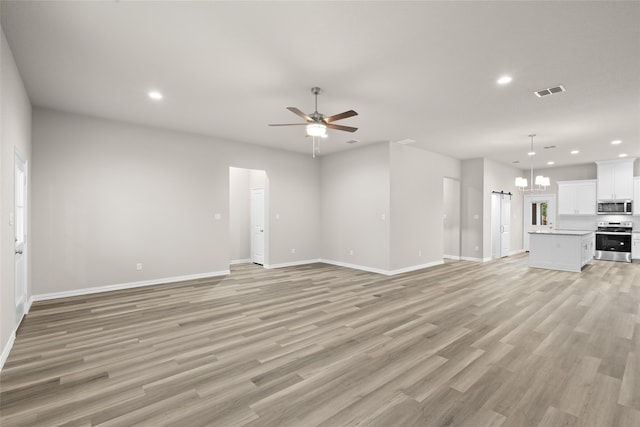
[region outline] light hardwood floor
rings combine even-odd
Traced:
[[[528,268],[525,254],[483,264],[462,261],[392,277],[321,264],[271,270],[252,265],[234,266],[229,277],[164,285],[35,303],[20,329],[0,378],[1,426],[164,426],[468,426],[640,426],[640,265],[597,261],[578,274]]]

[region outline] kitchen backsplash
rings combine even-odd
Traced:
[[[635,215],[564,215],[558,215],[556,219],[555,229],[576,230],[595,230],[598,222],[605,221],[613,222],[632,221],[634,231],[640,231],[640,217]]]

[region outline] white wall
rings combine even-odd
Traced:
[[[410,146],[390,142],[390,163],[391,179],[390,194],[391,206],[390,210],[391,230],[390,234],[391,246],[390,254],[391,258],[390,267],[392,271],[421,265],[442,263],[443,256],[444,227],[443,223],[444,203],[444,176],[460,178],[460,161],[455,159]]]
[[[484,215],[484,158],[462,160],[461,165],[461,255],[463,259],[477,260],[478,261],[483,259],[483,237]]]
[[[38,108],[34,110],[33,135],[33,209],[39,213],[33,220],[33,294],[44,294],[185,276],[224,273],[230,262],[229,223],[229,166],[266,170],[270,187],[268,212],[270,237],[267,251],[271,265],[318,258],[318,229],[312,225],[319,223],[319,164],[309,156],[275,150],[248,144],[222,141],[207,137],[135,125]],[[135,271],[137,262],[143,263],[143,271]],[[281,212],[280,220],[274,220],[273,212]],[[298,248],[294,255],[287,248],[292,246]]]
[[[14,332],[17,326],[15,305],[14,276],[14,230],[9,221],[10,215],[14,210],[13,195],[14,154],[16,150],[28,163],[28,174],[31,169],[31,106],[25,89],[9,46],[2,30],[0,45],[0,180],[0,342],[0,370],[12,341]],[[31,295],[31,263],[30,250],[32,246],[30,218],[27,222],[28,272],[28,295]],[[29,193],[27,203],[31,209],[31,197]],[[31,182],[31,177],[27,175],[27,181]]]
[[[390,230],[389,222],[390,206],[390,175],[389,144],[384,142],[337,154],[321,157],[322,258],[330,261],[367,267],[372,269],[389,270]]]
[[[250,170],[240,168],[230,167],[229,172],[229,176],[230,188],[229,193],[230,197],[229,210],[230,238],[230,262],[250,259]]]

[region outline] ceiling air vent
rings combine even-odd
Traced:
[[[347,140],[346,143],[349,144],[353,144],[358,143],[361,141],[354,139],[349,139],[351,140]]]
[[[537,97],[542,97],[562,92],[566,91],[565,90],[565,89],[562,85],[558,85],[558,86],[540,90],[534,92]]]

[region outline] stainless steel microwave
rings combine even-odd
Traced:
[[[599,200],[597,203],[597,214],[604,215],[632,215],[633,213],[631,200]]]

